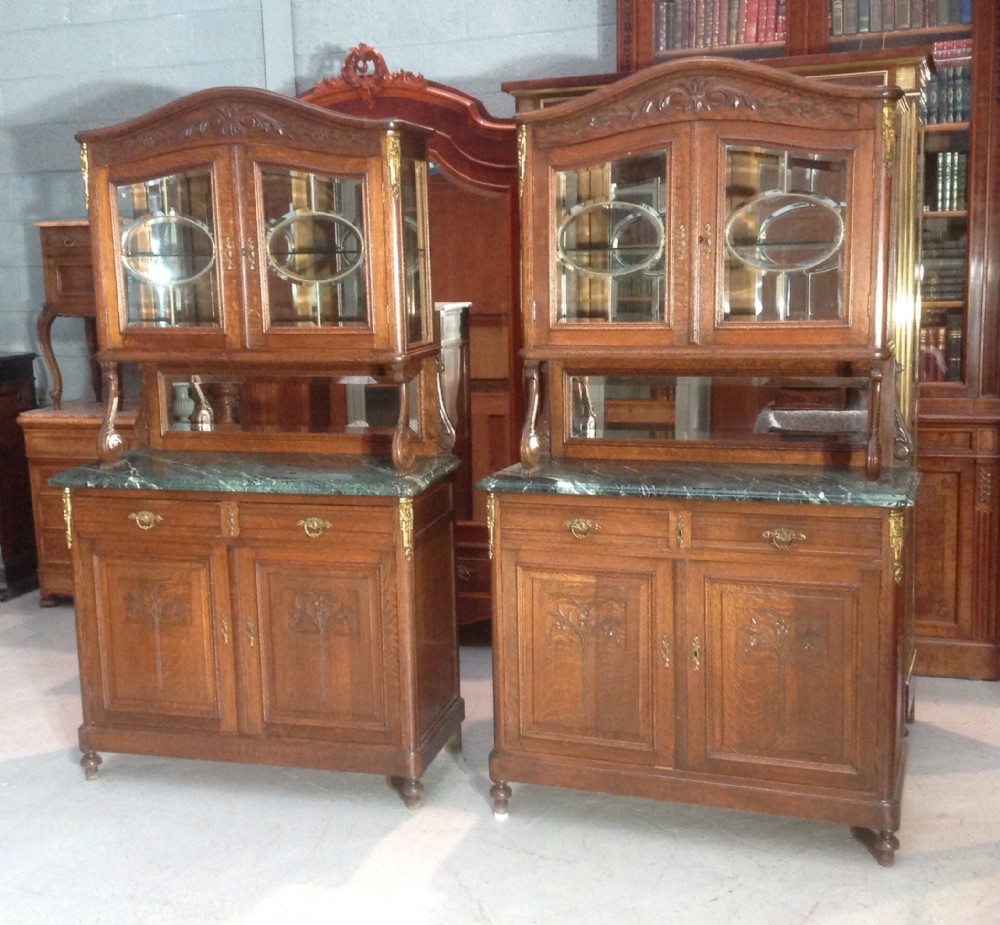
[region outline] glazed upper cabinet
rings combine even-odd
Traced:
[[[897,92],[836,92],[800,78],[790,82],[728,62],[712,66],[681,64],[669,74],[639,75],[621,81],[595,101],[585,98],[522,116],[525,139],[525,222],[530,228],[524,340],[534,347],[636,344],[639,338],[645,350],[691,348],[693,358],[712,347],[715,360],[728,350],[789,353],[815,348],[843,356],[882,349],[889,339],[885,284],[873,255],[886,252]],[[582,110],[588,113],[586,131],[578,131]]]
[[[222,89],[199,92],[125,124],[79,134],[88,175],[92,234],[99,245],[98,298],[109,309],[101,314],[100,342],[106,357],[138,359],[169,355],[212,355],[218,351],[283,352],[335,362],[359,358],[386,360],[429,349],[433,343],[426,223],[426,167],[422,129],[363,121],[263,91]]]

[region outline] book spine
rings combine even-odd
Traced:
[[[831,35],[839,36],[844,34],[844,0],[832,0],[831,7]]]
[[[729,0],[728,11],[728,24],[726,44],[731,45],[738,43],[738,37],[740,17],[740,9],[741,5],[740,0]]]
[[[858,0],[858,33],[869,33],[871,30],[871,0]]]
[[[895,28],[895,0],[880,0],[881,6],[883,31],[893,31]]]
[[[910,0],[896,0],[895,9],[895,30],[907,30],[911,28],[911,15]]]
[[[854,35],[858,33],[859,13],[858,0],[844,0],[844,16],[843,35]]]
[[[945,356],[945,376],[948,381],[959,381],[962,376],[962,350],[963,344],[962,315],[957,312],[949,312],[946,320],[944,352]]]

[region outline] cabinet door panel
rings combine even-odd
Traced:
[[[87,695],[88,721],[181,730],[230,731],[235,728],[234,668],[230,648],[226,558],[224,548],[207,544],[159,544],[81,539],[80,558],[88,587],[94,590],[76,602],[80,612],[81,658],[89,662]]]
[[[252,624],[243,637],[249,676],[258,678],[259,697],[250,695],[248,707],[252,730],[277,735],[338,740],[387,741],[394,727],[393,693],[397,686],[391,658],[382,654],[396,652],[394,570],[391,555],[370,551],[334,558],[293,547],[245,551],[243,581],[249,592],[245,613]]]
[[[771,563],[692,563],[688,568],[689,613],[692,620],[688,637],[688,692],[692,713],[688,756],[701,769],[753,778],[849,787],[871,785],[875,757],[874,714],[877,674],[874,663],[878,650],[878,572],[847,567],[826,561],[784,567]]]
[[[504,564],[502,625],[503,657],[508,661],[505,724],[505,748],[647,765],[672,763],[672,673],[657,657],[661,633],[668,653],[671,640],[667,616],[670,598],[669,563],[648,559],[609,560],[595,555],[521,551]]]

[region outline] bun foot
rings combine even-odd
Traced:
[[[508,814],[508,803],[512,793],[511,789],[505,781],[498,781],[491,787],[490,794],[493,800],[494,810],[495,816],[504,817]]]
[[[895,851],[899,848],[899,843],[894,833],[886,830],[877,831],[862,827],[851,827],[852,835],[868,849],[880,866],[889,867],[893,865]]]
[[[67,600],[66,596],[53,594],[41,594],[39,600],[39,607],[44,608],[51,608],[62,605]]]
[[[80,760],[80,764],[84,771],[86,780],[93,780],[97,778],[100,764],[102,763],[102,758],[97,752],[89,751],[83,754]]]
[[[412,810],[420,807],[424,788],[419,779],[410,777],[391,776],[388,780],[390,786],[400,794],[407,808]]]

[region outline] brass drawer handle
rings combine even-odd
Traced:
[[[324,531],[333,527],[330,522],[314,516],[297,521],[297,525],[302,527],[307,536],[314,538],[321,536]]]
[[[578,518],[571,520],[565,521],[564,525],[573,536],[577,539],[583,539],[592,533],[598,532],[601,528],[599,523],[586,519]]]
[[[787,528],[779,528],[774,530],[767,530],[762,533],[763,538],[769,540],[773,546],[781,550],[788,550],[807,539],[806,535]]]
[[[141,511],[130,513],[127,518],[134,522],[139,529],[146,531],[153,529],[159,523],[163,520],[162,516],[147,510],[141,510]]]

